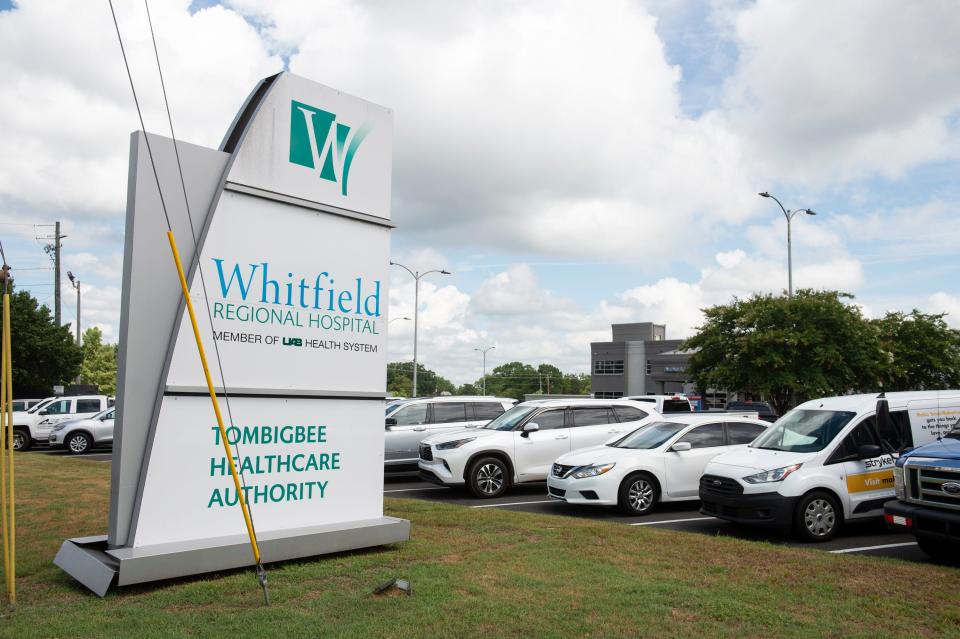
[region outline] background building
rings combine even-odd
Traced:
[[[598,398],[614,398],[632,395],[684,393],[694,393],[693,383],[688,382],[686,371],[689,357],[689,352],[679,350],[683,340],[666,340],[666,326],[647,322],[612,325],[612,341],[591,343],[591,385],[594,396]]]

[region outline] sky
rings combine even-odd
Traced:
[[[793,286],[847,291],[870,318],[895,310],[949,313],[946,321],[960,329],[960,180],[960,13],[952,0],[906,3],[895,0],[709,2],[705,0],[502,1],[382,0],[155,1],[150,5],[178,138],[215,148],[255,82],[284,69],[391,108],[395,114],[392,259],[419,270],[447,268],[452,275],[428,275],[420,284],[420,363],[461,384],[481,376],[479,347],[496,346],[487,356],[488,369],[506,361],[548,362],[570,372],[589,372],[590,342],[610,340],[610,323],[648,321],[666,324],[668,338],[689,337],[702,320],[701,308],[757,293],[780,293],[787,287],[786,222],[777,204],[756,194],[770,190],[790,209],[812,208],[818,215],[793,218]],[[108,342],[117,340],[130,133],[139,127],[107,3],[58,0],[0,2],[0,240],[21,286],[52,307],[53,271],[43,248],[55,220],[63,224],[63,323],[75,322],[75,297],[65,272],[70,269],[82,282],[82,326],[100,326]],[[144,6],[139,0],[114,0],[149,131],[165,134],[166,123]],[[413,317],[413,283],[404,270],[393,270],[390,291],[390,318]],[[411,359],[414,322],[398,320],[390,324],[390,361]]]

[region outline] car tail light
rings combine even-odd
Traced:
[[[908,527],[913,527],[913,523],[912,518],[898,515],[885,514],[884,518],[885,518],[886,523],[893,525],[898,525]]]

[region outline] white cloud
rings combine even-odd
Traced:
[[[930,296],[929,301],[929,312],[934,313],[948,313],[944,320],[952,327],[960,330],[960,296],[953,295],[943,292],[938,292]]]
[[[239,0],[232,4],[266,26],[261,30],[276,49],[291,52],[290,70],[394,108],[396,113],[395,218],[404,232],[417,232],[423,241],[455,246],[489,244],[499,249],[633,261],[643,259],[634,248],[649,239],[646,256],[663,256],[683,243],[698,242],[697,236],[682,238],[676,228],[737,224],[757,209],[749,177],[742,171],[738,141],[716,119],[694,120],[683,116],[679,106],[680,68],[667,63],[654,18],[640,5],[622,0],[606,3],[603,10],[574,1],[489,4],[428,1],[409,3],[263,3]]]
[[[0,119],[5,123],[4,146],[8,151],[0,156],[0,201],[32,211],[80,216],[118,216],[125,203],[129,133],[139,127],[109,10],[104,3],[81,10],[67,0],[26,0],[0,15]],[[237,14],[217,6],[189,15],[189,0],[153,3],[152,14],[174,119],[180,139],[217,147],[234,114],[257,80],[281,68],[281,60],[268,54],[256,31]],[[168,128],[143,4],[127,0],[114,3],[148,129],[165,134]]]
[[[960,109],[960,39],[960,13],[952,0],[906,3],[895,0],[866,0],[840,3],[804,0],[761,0],[744,8],[726,11],[726,18],[732,23],[740,53],[736,69],[728,81],[723,118],[742,136],[746,156],[755,159],[755,169],[782,181],[818,184],[841,183],[871,174],[898,179],[906,169],[928,162],[958,157],[960,150],[950,121]]]

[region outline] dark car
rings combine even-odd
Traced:
[[[733,401],[727,403],[725,407],[725,411],[753,411],[757,412],[759,419],[770,422],[775,422],[779,417],[768,402],[756,401]]]

